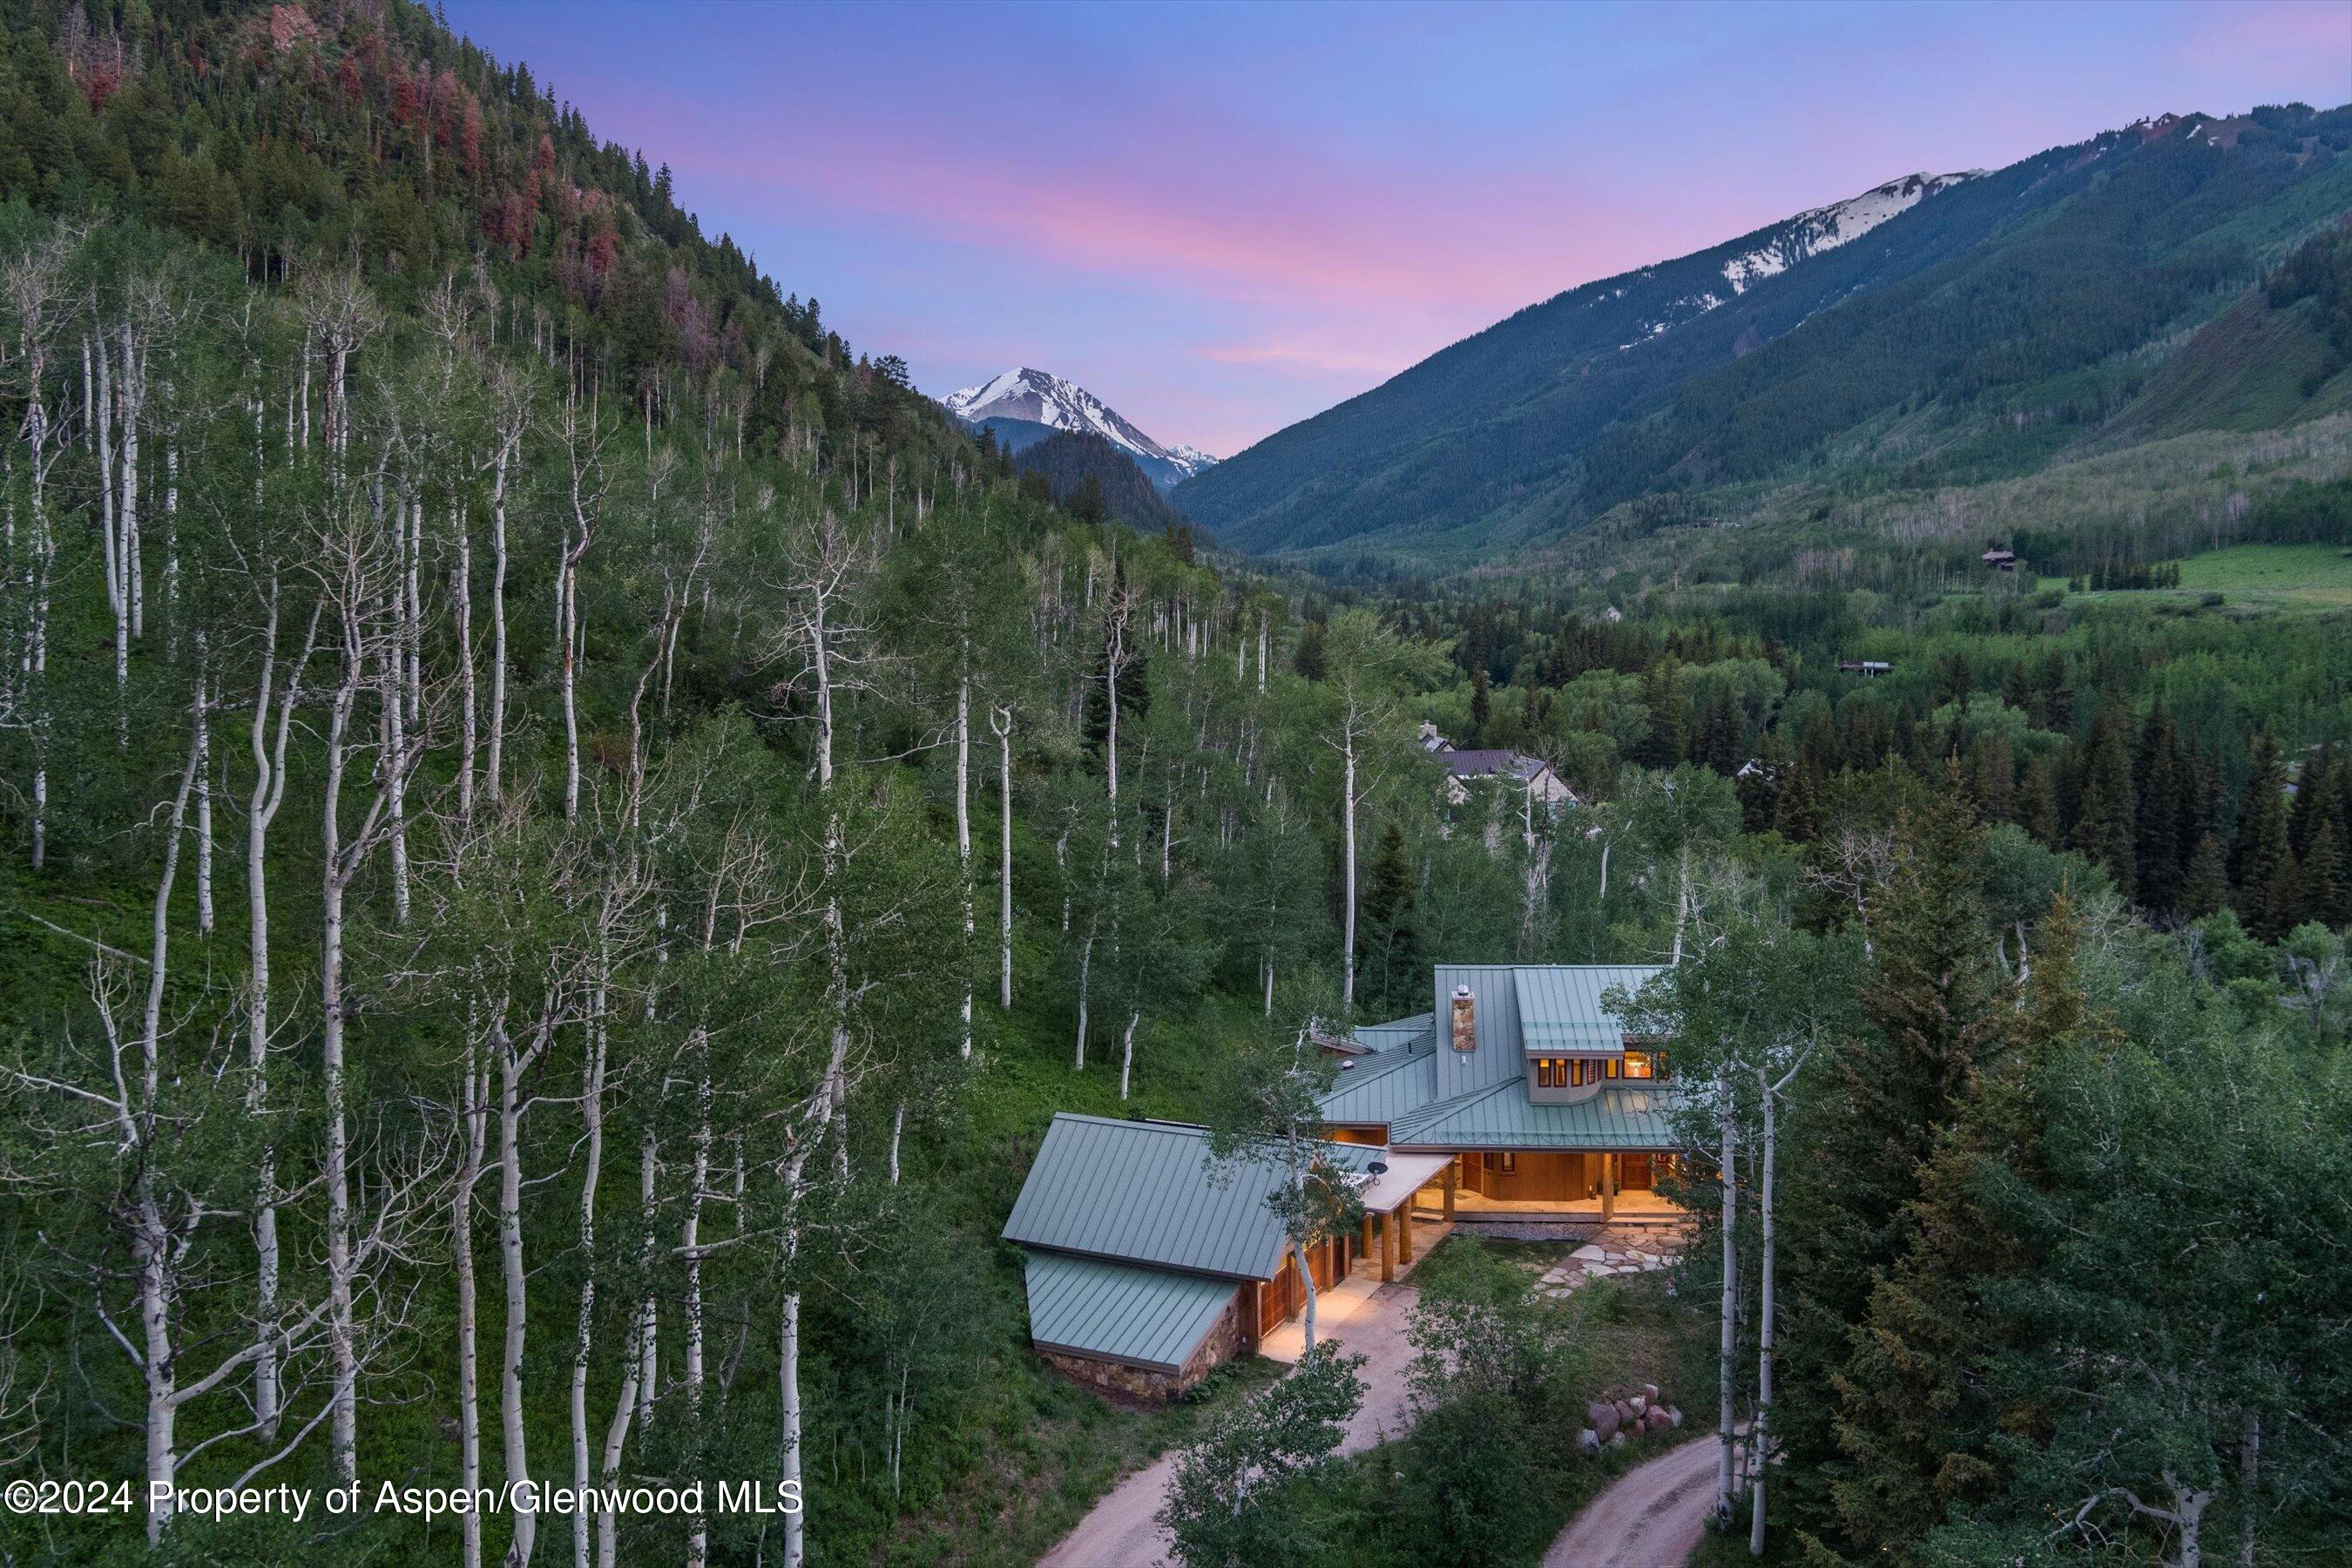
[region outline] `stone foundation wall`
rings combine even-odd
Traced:
[[[1126,1363],[1041,1350],[1040,1355],[1061,1373],[1077,1383],[1128,1398],[1151,1403],[1169,1402],[1199,1384],[1215,1367],[1234,1355],[1246,1342],[1242,1298],[1246,1292],[1254,1302],[1255,1291],[1239,1289],[1179,1373],[1169,1373]]]

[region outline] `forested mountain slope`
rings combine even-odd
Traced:
[[[1182,487],[1179,503],[1239,548],[1268,552],[1360,546],[1470,556],[1559,535],[1633,496],[1759,479],[1830,455],[1860,468],[1910,458],[1916,440],[1883,454],[1869,440],[1874,423],[1927,409],[1949,431],[2035,427],[2024,439],[1996,440],[1979,460],[2029,465],[2101,422],[2131,398],[2168,347],[2259,279],[2293,243],[2352,209],[2352,110],[2289,107],[2226,121],[2169,116],[1935,188],[1852,242],[1799,258],[1734,293],[1729,279],[1743,258],[1771,247],[1777,228],[1565,293],[1441,353],[1370,393],[1273,437]]]
[[[1055,503],[1096,521],[1111,516],[1140,531],[1156,531],[1186,524],[1184,519],[1129,455],[1099,436],[1074,431],[1055,431],[1012,452],[1014,468],[1044,479]]]

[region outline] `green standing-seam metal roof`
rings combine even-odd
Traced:
[[[1436,1104],[1391,1124],[1390,1142],[1396,1149],[1562,1150],[1675,1150],[1682,1146],[1669,1121],[1670,1091],[1659,1089],[1605,1086],[1591,1099],[1569,1104],[1532,1104],[1520,1080],[1509,1080]]]
[[[1615,985],[1631,994],[1660,971],[1652,965],[1553,965],[1517,967],[1513,973],[1523,1054],[1536,1056],[1572,1052],[1617,1052],[1623,1048],[1623,1030],[1621,1021],[1608,1012],[1602,1001],[1605,991]]]
[[[1318,1110],[1325,1122],[1337,1126],[1386,1125],[1428,1105],[1435,1096],[1433,1047],[1421,1045],[1361,1059],[1353,1067],[1342,1067],[1332,1089],[1318,1100]]]
[[[1220,1163],[1213,1160],[1206,1129],[1175,1123],[1117,1120],[1063,1112],[1055,1114],[1006,1224],[1003,1238],[1025,1246],[1241,1279],[1270,1279],[1278,1269],[1284,1228],[1267,1200],[1285,1177],[1275,1162],[1241,1156]],[[1326,1143],[1322,1152],[1339,1164],[1360,1172],[1383,1152],[1374,1146]]]
[[[1026,1281],[1032,1338],[1038,1347],[1128,1363],[1171,1373],[1180,1372],[1229,1305],[1238,1286],[1229,1279],[1178,1272],[1043,1250],[1027,1253]]]
[[[1370,1054],[1381,1054],[1402,1047],[1409,1047],[1430,1037],[1433,1014],[1423,1013],[1380,1024],[1359,1026],[1350,1037]]]

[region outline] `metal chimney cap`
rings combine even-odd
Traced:
[[[1473,995],[1470,987],[1466,984],[1459,984],[1454,989],[1454,995],[1455,999],[1468,999]]]

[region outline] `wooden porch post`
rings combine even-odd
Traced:
[[[1410,1264],[1413,1258],[1412,1216],[1412,1197],[1409,1194],[1396,1211],[1400,1231],[1400,1262]]]
[[[1380,1256],[1381,1276],[1383,1282],[1392,1281],[1394,1277],[1393,1236],[1395,1226],[1395,1215],[1392,1210],[1381,1215]]]
[[[1612,1152],[1602,1154],[1601,1203],[1603,1221],[1612,1220],[1618,1179],[1618,1155]]]
[[[1449,1160],[1444,1171],[1444,1212],[1445,1219],[1450,1223],[1454,1220],[1455,1214],[1459,1163],[1459,1155]]]
[[[1375,1246],[1374,1234],[1376,1215],[1368,1210],[1363,1215],[1360,1231],[1361,1241],[1358,1255],[1368,1258],[1372,1252]]]

